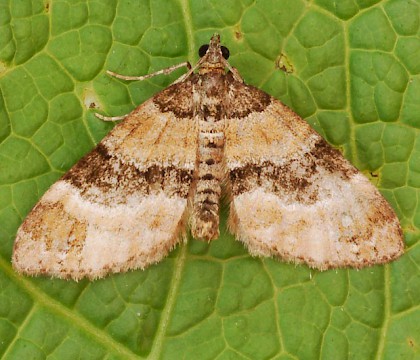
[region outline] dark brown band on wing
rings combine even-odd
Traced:
[[[252,113],[258,113],[263,111],[271,104],[272,100],[271,96],[264,92],[250,85],[246,85],[237,81],[235,81],[232,74],[228,73],[226,76],[227,87],[226,94],[228,94],[228,101],[229,106],[227,107],[226,114],[227,118],[243,118]]]
[[[181,118],[193,118],[194,114],[193,101],[192,92],[193,94],[193,83],[196,82],[196,75],[192,75],[189,80],[174,84],[170,86],[154,96],[153,101],[158,107],[161,112],[172,112],[176,117]]]
[[[175,195],[183,198],[187,197],[193,177],[193,170],[188,170],[171,166],[152,165],[146,170],[141,171],[132,164],[123,162],[123,161],[114,157],[103,144],[99,144],[95,149],[80,160],[62,179],[70,183],[77,188],[80,189],[82,194],[89,192],[89,189],[93,187],[99,188],[102,192],[115,191],[129,195],[135,193],[147,195],[162,190],[169,196]]]
[[[243,118],[254,112],[263,112],[273,99],[268,94],[252,86],[246,85],[235,80],[231,73],[223,74],[210,72],[202,75],[194,74],[185,81],[170,86],[159,93],[152,100],[162,112],[172,112],[176,117],[185,118],[193,118],[198,111],[203,120],[211,116],[214,122],[225,118]],[[201,89],[200,94],[205,94],[209,98],[217,98],[220,100],[212,107],[206,105],[202,98],[201,104],[206,106],[200,109],[195,109],[193,98],[194,86],[199,83],[203,83],[208,84],[206,88]]]
[[[305,171],[304,176],[297,176],[290,170],[292,165],[291,163],[286,164],[279,166],[267,161],[260,164],[251,164],[236,168],[230,171],[229,175],[231,194],[235,196],[254,190],[258,187],[275,194],[283,193],[290,194],[295,194],[296,197],[311,184],[307,179],[306,176],[310,177],[310,171]],[[316,200],[317,194],[312,194],[313,200]]]
[[[319,166],[324,168],[331,173],[339,173],[343,179],[348,179],[359,171],[347,161],[343,156],[340,151],[334,148],[330,145],[321,137],[314,146],[309,154],[309,155],[315,159],[314,163]]]
[[[298,158],[293,159],[281,165],[277,165],[270,161],[265,161],[259,164],[250,164],[233,169],[229,173],[229,181],[232,195],[236,196],[246,192],[254,190],[257,187],[261,187],[266,190],[275,194],[286,194],[292,197],[295,201],[299,201],[305,203],[312,203],[318,200],[318,190],[313,184],[313,177],[317,175],[320,171],[338,174],[342,179],[348,179],[353,175],[357,173],[357,169],[355,168],[345,160],[339,151],[333,148],[322,138],[314,146],[311,151]]]

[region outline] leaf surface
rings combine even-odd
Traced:
[[[296,0],[130,1],[62,1],[21,0],[0,3],[0,356],[5,359],[318,359],[419,359],[420,343],[420,2],[413,0],[317,0],[310,2]],[[366,269],[319,272],[269,259],[253,258],[229,235],[225,223],[227,208],[222,216],[221,237],[209,245],[192,239],[172,252],[168,258],[146,270],[110,276],[102,280],[77,282],[18,276],[11,268],[10,260],[17,227],[47,188],[105,136],[113,125],[96,119],[94,110],[110,115],[124,115],[180,76],[183,70],[142,82],[125,82],[107,77],[105,69],[128,75],[143,75],[184,61],[197,62],[197,49],[218,31],[231,54],[230,63],[239,70],[245,81],[265,90],[293,108],[372,180],[396,210],[404,229],[407,253],[395,263]]]

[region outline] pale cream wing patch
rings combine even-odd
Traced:
[[[274,256],[298,263],[302,262],[321,270],[349,266],[357,268],[374,264],[387,262],[401,255],[404,247],[401,227],[393,210],[375,187],[335,149],[331,146],[303,120],[279,101],[272,99],[270,104],[260,111],[250,113],[242,117],[230,118],[227,122],[225,136],[225,157],[231,200],[229,226],[238,239],[245,243],[251,253],[255,255]]]
[[[31,275],[46,274],[54,277],[79,279],[85,277],[98,278],[110,273],[145,267],[162,259],[185,234],[185,225],[188,215],[188,198],[192,181],[196,155],[197,130],[192,120],[191,83],[186,81],[168,88],[136,109],[121,123],[116,126],[92,152],[88,154],[46,192],[19,228],[14,248],[13,265],[16,271]],[[176,115],[171,107],[171,100],[181,104]]]

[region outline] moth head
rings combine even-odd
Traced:
[[[229,50],[224,46],[220,46],[220,35],[216,34],[212,36],[209,44],[205,44],[200,47],[198,53],[201,58],[205,58],[203,60],[211,64],[217,64],[224,63],[229,57]]]

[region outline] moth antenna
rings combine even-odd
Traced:
[[[100,114],[95,112],[96,113],[94,113],[96,117],[104,121],[117,121],[122,120],[128,116],[130,114],[126,114],[121,116],[109,116],[111,117],[105,116]]]
[[[143,80],[154,77],[158,75],[164,74],[167,75],[178,69],[183,67],[187,67],[187,69],[191,69],[191,66],[189,62],[182,62],[182,63],[174,65],[164,69],[159,70],[153,73],[141,76],[129,76],[123,75],[107,70],[106,73],[111,76],[116,78],[129,81],[136,80],[142,81]]]

